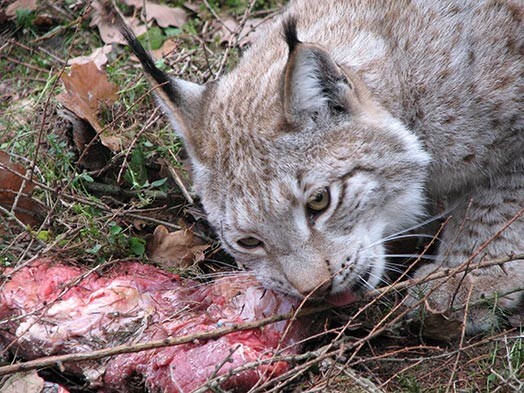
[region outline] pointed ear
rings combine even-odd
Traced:
[[[114,22],[132,50],[142,64],[146,77],[151,85],[158,102],[168,117],[175,131],[184,141],[185,146],[190,156],[202,162],[204,159],[197,149],[201,144],[202,135],[195,125],[202,110],[204,102],[204,96],[207,89],[203,86],[198,84],[178,79],[174,79],[168,76],[155,65],[154,61],[122,19],[117,17]]]
[[[329,120],[335,117],[347,116],[357,109],[358,103],[358,95],[355,89],[354,77],[349,70],[344,70],[335,63],[327,51],[319,46],[302,42],[298,40],[295,18],[289,18],[284,23],[284,35],[289,48],[288,60],[284,70],[282,96],[285,117],[288,122],[297,126],[303,126],[313,121]]]

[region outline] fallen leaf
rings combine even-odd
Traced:
[[[95,0],[92,2],[93,12],[91,18],[90,26],[98,28],[101,38],[105,44],[110,44],[115,43],[125,45],[127,42],[118,30],[116,26],[108,21],[104,18],[103,7],[99,0]],[[137,18],[129,17],[123,17],[126,23],[135,34],[137,37],[143,35],[147,30],[146,25],[141,23]]]
[[[129,6],[136,8],[138,10],[142,8],[143,6],[143,0],[123,0],[123,4],[124,3]]]
[[[238,21],[232,17],[223,17],[221,21],[213,20],[212,25],[216,31],[215,35],[221,43],[229,43],[234,44],[235,42],[239,46],[243,46],[248,45],[256,39],[260,31],[260,27],[265,21],[261,19],[255,18],[247,20],[241,29]],[[238,36],[238,42],[235,41]]]
[[[193,4],[193,3],[189,1],[185,1],[187,2],[184,2],[183,6],[191,11],[195,13],[198,13],[200,10],[200,4]]]
[[[72,126],[72,140],[79,154],[79,158],[76,165],[89,171],[103,169],[107,164],[111,156],[111,152],[109,148],[103,145],[97,136],[97,134],[93,127],[87,121],[80,118],[74,113],[65,108],[62,110],[57,111],[59,116],[69,121]],[[89,146],[87,151],[84,150]]]
[[[172,39],[167,39],[158,50],[152,50],[151,53],[156,60],[163,58],[167,56],[173,52],[178,46],[178,43]]]
[[[92,62],[100,69],[108,62],[108,54],[110,54],[112,50],[113,46],[108,44],[94,50],[90,55],[77,57],[69,60],[68,65],[77,64],[83,64],[87,63]]]
[[[37,7],[37,0],[16,0],[7,7],[6,11],[6,15],[9,17],[13,17],[15,16],[17,11],[20,10],[27,10],[34,11]]]
[[[47,13],[39,13],[39,14],[35,16],[34,20],[32,22],[33,26],[36,26],[40,28],[50,28],[54,25],[59,24],[60,22],[57,16]]]
[[[139,218],[132,220],[134,228],[140,231],[144,229],[146,227],[147,223],[148,222],[142,219],[137,219]]]
[[[163,28],[171,26],[179,27],[186,23],[187,19],[187,14],[183,9],[176,7],[170,7],[166,5],[153,3],[146,0],[145,14],[148,22],[155,18],[158,25]]]
[[[148,245],[148,255],[150,259],[165,268],[182,268],[187,267],[194,263],[198,262],[204,259],[204,252],[209,246],[209,244],[205,244],[202,240],[196,237],[192,231],[188,229],[171,232],[163,225],[158,225],[155,230],[152,238]]]
[[[113,151],[120,151],[122,147],[122,141],[120,137],[110,134],[107,129],[102,132],[103,128],[98,119],[98,115],[102,106],[111,106],[117,98],[118,87],[114,84],[108,81],[106,74],[102,71],[92,62],[82,64],[74,64],[72,65],[70,74],[62,74],[61,79],[65,87],[65,92],[58,95],[57,100],[66,108],[75,114],[77,117],[86,121],[90,124],[100,137],[102,144],[106,146]]]
[[[6,209],[11,210],[13,205],[22,186],[23,181],[23,177],[26,173],[26,169],[21,165],[10,160],[10,155],[3,151],[0,151],[0,205]],[[35,226],[39,225],[42,220],[41,214],[44,210],[44,207],[30,196],[34,188],[33,184],[26,182],[18,199],[15,211],[15,216],[26,225]]]
[[[30,372],[16,373],[10,376],[9,376],[1,388],[1,393],[40,393],[44,388],[45,381],[38,375],[36,371],[28,371]]]
[[[463,321],[452,316],[450,316],[448,312],[443,312],[433,309],[429,303],[425,301],[425,309],[422,311],[423,315],[415,325],[422,324],[422,332],[425,337],[448,342],[460,337],[462,333]]]

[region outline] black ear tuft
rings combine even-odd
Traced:
[[[297,19],[293,16],[289,16],[283,23],[283,30],[285,39],[287,44],[289,48],[289,52],[292,53],[298,44],[302,42],[297,38]]]
[[[154,60],[147,52],[133,32],[127,25],[122,16],[114,5],[109,0],[102,0],[102,14],[106,21],[117,27],[117,28],[127,42],[129,46],[141,63],[147,76],[153,79],[171,102],[178,106],[180,105],[180,99],[179,95],[168,76],[156,66]]]

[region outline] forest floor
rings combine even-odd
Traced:
[[[133,259],[146,263],[156,263],[169,270],[197,280],[233,268],[234,262],[223,252],[192,192],[184,161],[183,148],[152,98],[150,89],[136,60],[125,46],[114,42],[115,32],[96,17],[97,1],[0,0],[0,269],[20,267],[39,256],[45,255],[91,268],[110,262]],[[524,347],[522,330],[516,326],[476,337],[463,336],[460,326],[447,342],[423,338],[417,328],[410,324],[398,305],[403,291],[389,291],[377,300],[331,311],[321,316],[325,331],[306,345],[305,351],[326,350],[316,360],[296,361],[296,373],[267,390],[290,392],[524,392]],[[158,66],[172,75],[200,83],[214,80],[234,66],[242,51],[256,35],[256,27],[277,13],[283,2],[278,0],[219,0],[166,2],[177,12],[149,9],[146,24],[141,0],[122,0],[117,3],[143,42],[153,53]],[[39,369],[42,378],[60,382],[71,391],[90,391],[83,380],[61,377],[59,368]],[[85,103],[85,93],[96,85],[99,105]],[[0,366],[19,361],[14,354],[2,353]],[[0,391],[8,391],[13,375],[0,378]],[[159,242],[172,247],[154,247]]]

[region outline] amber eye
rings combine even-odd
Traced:
[[[258,239],[253,237],[248,237],[240,239],[236,242],[242,247],[248,249],[253,249],[261,246],[262,242]]]
[[[309,197],[307,203],[307,209],[314,214],[319,213],[325,210],[329,207],[330,201],[330,194],[328,188],[318,190]]]

